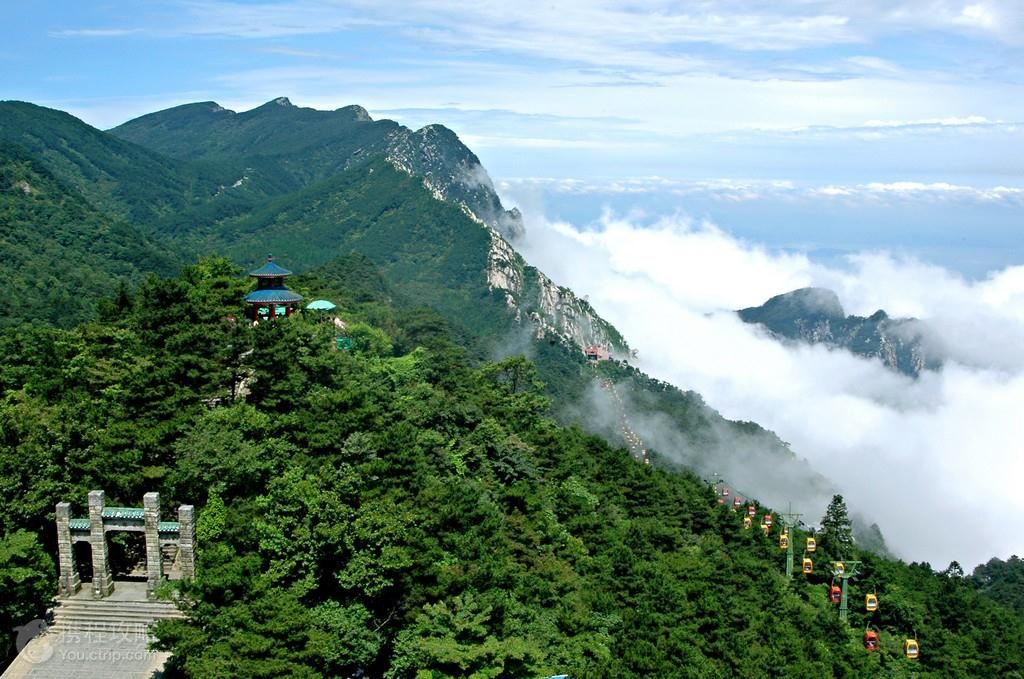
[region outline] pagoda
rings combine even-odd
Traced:
[[[273,262],[272,256],[268,255],[266,263],[261,267],[248,274],[257,280],[257,289],[245,295],[244,301],[250,305],[250,316],[253,321],[291,315],[294,307],[302,301],[303,297],[287,289],[283,280],[293,273]]]

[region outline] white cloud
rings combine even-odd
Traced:
[[[575,178],[504,178],[497,185],[504,190],[540,189],[557,193],[606,195],[621,194],[671,194],[679,196],[693,196],[700,195],[727,201],[739,201],[771,199],[812,200],[848,200],[863,205],[867,201],[906,202],[911,201],[935,203],[945,201],[976,202],[1001,202],[1013,205],[1024,201],[1024,187],[995,186],[991,187],[978,187],[942,182],[897,181],[893,182],[872,182],[844,185],[831,184],[818,186],[782,179],[766,180],[721,178],[704,180],[680,180],[654,176],[617,179],[604,181]]]
[[[880,524],[893,550],[908,559],[927,560],[939,568],[955,558],[968,566],[992,557],[1024,552],[1024,524],[1006,519],[1024,512],[1024,497],[1015,491],[1024,479],[1024,420],[1018,415],[1024,398],[1024,267],[1012,267],[975,283],[935,266],[868,253],[851,258],[846,269],[825,268],[800,255],[778,253],[734,238],[710,224],[670,218],[642,228],[608,213],[594,229],[584,231],[564,223],[549,223],[528,213],[529,230],[523,253],[533,263],[582,294],[639,349],[642,366],[653,375],[697,391],[728,418],[756,420],[792,443],[795,451],[838,484],[852,508]],[[811,284],[835,289],[849,313],[870,314],[877,308],[927,319],[952,356],[943,370],[914,381],[870,361],[820,347],[784,347],[722,310],[760,304],[773,295]]]
[[[814,0],[797,3],[781,3],[764,0],[715,0],[681,5],[663,0],[636,3],[617,0],[568,0],[557,5],[537,4],[527,12],[500,0],[453,2],[446,0],[408,0],[399,15],[376,2],[361,0],[344,3],[310,0],[256,4],[207,0],[180,3],[195,22],[192,33],[258,37],[312,34],[340,30],[351,25],[354,13],[393,25],[405,25],[419,37],[440,42],[563,58],[574,54],[576,60],[625,63],[643,55],[662,58],[666,49],[683,44],[708,43],[740,50],[782,50],[865,42],[874,38],[921,28],[986,36],[1012,43],[1019,42],[1024,31],[1024,11],[1014,0],[989,0],[965,5],[961,0],[866,0],[853,4],[843,0]]]

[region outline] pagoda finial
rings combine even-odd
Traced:
[[[269,262],[273,261],[273,258],[271,253],[268,253],[267,257],[267,261]]]

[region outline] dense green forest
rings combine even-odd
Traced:
[[[254,328],[236,320],[248,282],[226,258],[207,258],[175,278],[146,277],[137,287],[120,289],[99,305],[97,320],[66,330],[32,323],[0,332],[0,493],[9,500],[0,519],[0,623],[6,631],[41,613],[54,586],[52,508],[59,499],[83,505],[88,489],[104,488],[111,502],[134,504],[144,491],[160,490],[169,506],[188,501],[198,505],[199,575],[186,585],[188,620],[158,626],[159,645],[174,651],[173,670],[192,677],[285,676],[493,677],[757,676],[1019,676],[1024,662],[1024,618],[954,566],[938,574],[927,565],[886,560],[852,546],[841,515],[818,536],[817,574],[834,558],[861,559],[849,622],[841,623],[827,597],[830,575],[785,577],[778,535],[743,529],[739,514],[717,503],[714,488],[686,471],[636,463],[625,450],[551,418],[552,404],[532,362],[514,356],[493,363],[470,355],[441,315],[401,299],[363,257],[354,256],[319,275],[305,274],[293,288],[335,299],[357,347],[351,352],[335,350],[333,323],[309,313]],[[900,644],[913,634],[922,646],[920,661],[905,660]],[[880,651],[864,651],[861,638],[867,625],[880,633]],[[869,590],[880,596],[880,610],[870,617],[858,603]],[[593,380],[594,368],[581,363],[578,374]]]
[[[80,194],[58,180],[26,151],[14,145],[0,141],[0,248],[4,254],[6,302],[0,310],[0,326],[28,319],[40,320],[67,327],[93,316],[97,300],[110,292],[111,281],[138,282],[146,270],[167,274],[177,269],[174,259],[125,221],[107,218]]]

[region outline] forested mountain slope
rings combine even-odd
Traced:
[[[36,161],[28,151],[15,145],[0,141],[0,250],[3,254],[5,300],[0,310],[0,324],[9,324],[29,318],[69,327],[93,315],[97,299],[111,295],[120,285],[138,282],[144,272],[170,273],[178,269],[174,256],[165,252],[125,221],[102,214],[78,192],[57,179]]]
[[[159,490],[167,507],[190,501],[198,505],[198,577],[188,588],[187,621],[160,625],[161,645],[174,650],[174,671],[195,677],[433,676],[777,676],[1017,676],[1024,661],[1024,619],[981,594],[959,573],[882,559],[851,546],[843,522],[827,523],[814,556],[817,574],[785,579],[777,523],[771,536],[742,528],[740,515],[719,504],[706,482],[686,472],[639,464],[623,449],[551,419],[551,405],[534,365],[519,357],[477,364],[454,342],[448,323],[433,311],[408,305],[364,257],[351,256],[296,279],[295,290],[336,300],[356,350],[337,351],[332,318],[308,313],[255,327],[235,321],[248,281],[225,259],[207,259],[173,279],[147,278],[138,289],[103,304],[101,320],[64,331],[40,326],[0,332],[0,493],[11,499],[0,521],[0,621],[8,630],[45,606],[38,583],[52,576],[52,506],[61,499],[83,507],[87,490],[104,487],[111,503],[133,504],[144,491]],[[828,562],[840,557],[864,562],[851,587],[851,620],[842,624],[826,599]],[[918,662],[902,658],[901,642],[914,634],[923,648]],[[866,625],[879,632],[881,650],[868,653],[860,642]],[[859,603],[868,591],[878,594],[882,607],[870,618]],[[234,390],[241,377],[249,384],[245,396]],[[803,545],[804,533],[796,528],[790,538]]]
[[[330,112],[295,106],[286,97],[280,97],[249,111],[234,113],[212,102],[188,104],[142,116],[110,130],[115,135],[175,158],[241,162],[247,167],[241,183],[259,175],[286,176],[294,188],[307,186],[344,171],[371,158],[382,157],[407,172],[421,178],[429,190],[445,200],[461,206],[508,238],[522,232],[522,220],[517,211],[504,211],[489,177],[476,156],[448,128],[432,124],[414,132],[390,120],[373,121],[362,106],[347,106]]]

